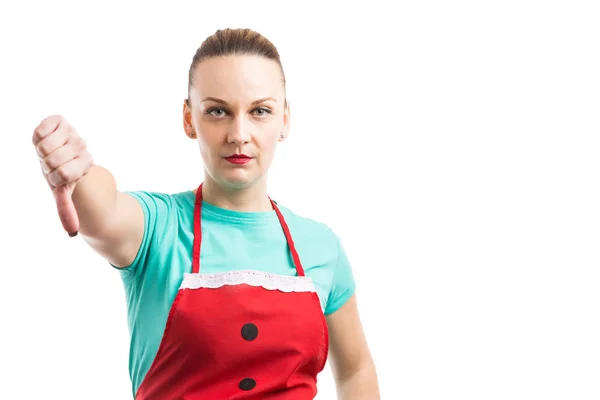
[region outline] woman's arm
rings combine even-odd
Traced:
[[[102,257],[117,267],[125,267],[130,265],[134,260],[142,241],[144,232],[144,216],[143,211],[138,201],[131,196],[117,190],[115,178],[107,169],[97,165],[93,165],[88,174],[78,182],[74,190],[72,197],[80,222],[80,232],[85,242]]]
[[[339,310],[326,317],[329,331],[330,347],[330,362],[334,376],[339,400],[379,400],[380,396],[375,366],[371,355],[368,346],[360,320],[357,307],[356,295],[354,294]]]

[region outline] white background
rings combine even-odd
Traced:
[[[186,92],[188,66],[198,45],[217,29],[249,27],[262,33],[279,48],[288,81],[288,97],[292,105],[292,136],[280,146],[270,179],[270,195],[298,213],[327,223],[341,236],[355,269],[361,317],[375,361],[383,399],[600,399],[600,266],[599,115],[600,105],[599,14],[590,1],[416,2],[398,4],[370,1],[354,6],[345,3],[193,1],[153,4],[149,2],[2,2],[0,9],[0,91],[2,207],[0,300],[1,314],[0,359],[1,399],[131,399],[128,371],[128,336],[123,288],[118,274],[79,238],[70,239],[62,229],[30,141],[33,129],[47,115],[62,113],[86,140],[96,162],[114,173],[120,190],[180,191],[195,188],[202,177],[198,148],[182,131],[181,108]],[[320,375],[318,400],[336,398],[330,368]]]

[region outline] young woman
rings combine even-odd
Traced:
[[[316,379],[330,354],[339,399],[379,399],[376,372],[357,312],[354,277],[340,240],[326,225],[297,215],[267,196],[267,176],[277,145],[288,137],[291,117],[285,94],[285,78],[277,49],[266,38],[249,29],[225,29],[207,38],[196,52],[189,71],[188,97],[183,103],[183,125],[186,135],[198,143],[204,169],[201,184],[195,189],[173,194],[150,192],[119,192],[112,174],[94,163],[81,136],[60,116],[50,116],[35,129],[33,139],[45,177],[54,194],[63,227],[74,237],[79,231],[86,242],[120,272],[126,290],[131,344],[130,368],[134,397],[139,400],[194,399],[313,399],[316,394]]]

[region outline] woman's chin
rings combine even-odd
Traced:
[[[250,173],[241,169],[230,171],[226,171],[220,175],[220,181],[229,187],[236,188],[244,188],[252,185],[257,180],[255,174]]]

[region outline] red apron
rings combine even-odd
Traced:
[[[328,333],[325,318],[311,278],[305,275],[287,225],[275,202],[271,201],[285,235],[298,276],[283,276],[255,270],[242,270],[220,273],[200,274],[202,184],[197,190],[194,214],[194,235],[192,273],[186,273],[170,310],[162,340],[155,358],[136,394],[136,400],[218,400],[251,399],[272,400],[276,399],[301,400],[313,399],[317,394],[316,383],[317,374],[323,370],[328,352]]]

